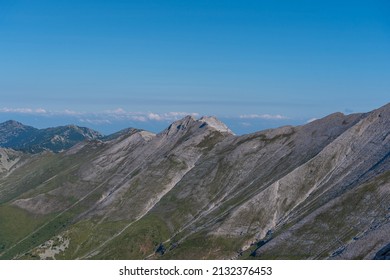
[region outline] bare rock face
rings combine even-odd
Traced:
[[[216,131],[229,133],[230,134],[234,134],[225,124],[220,121],[215,117],[203,117],[199,119],[199,123],[200,122],[204,123],[201,125],[206,125],[216,130]]]
[[[57,199],[52,199],[54,198],[49,195],[51,194],[40,194],[34,197],[23,199],[19,199],[13,202],[13,205],[17,206],[23,209],[27,210],[32,213],[37,214],[43,215],[48,214],[62,210],[68,206],[67,204]]]
[[[54,251],[52,258],[73,259],[77,258],[130,259],[157,258],[170,259],[230,259],[234,258],[293,259],[386,259],[388,255],[390,216],[390,104],[369,113],[348,115],[336,113],[302,126],[287,126],[235,137],[227,126],[214,117],[195,118],[188,116],[173,123],[160,133],[156,134],[136,129],[127,129],[110,136],[80,143],[60,154],[49,153],[30,156],[22,165],[15,162],[23,154],[17,154],[14,160],[8,161],[13,152],[0,150],[1,169],[9,175],[0,177],[0,219],[8,230],[0,230],[0,258],[30,258],[41,255],[42,246],[61,235],[69,243],[61,250]],[[21,219],[27,215],[35,224],[26,226],[10,237],[7,225],[7,212]]]
[[[0,148],[0,174],[5,174],[11,171],[17,164],[21,159],[23,155],[19,152],[10,149],[6,149]]]

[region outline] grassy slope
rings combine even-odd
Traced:
[[[70,200],[71,206],[66,211],[44,215],[35,215],[11,205],[13,200],[19,198],[32,197],[52,190],[65,183],[69,183],[75,180],[75,171],[79,165],[83,163],[86,159],[92,157],[97,151],[86,150],[78,155],[66,156],[62,154],[52,154],[48,153],[44,155],[34,157],[28,165],[25,165],[16,170],[9,176],[0,181],[1,200],[0,209],[0,238],[2,245],[0,245],[0,258],[5,259],[9,259],[22,256],[34,247],[46,241],[52,237],[66,229],[73,221],[75,217],[85,210],[81,203],[77,203],[77,199],[71,197],[66,199]],[[88,201],[89,197],[84,200]]]

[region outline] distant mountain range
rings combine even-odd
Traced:
[[[175,122],[158,134],[130,128],[106,137],[90,129],[70,126],[40,130],[12,121],[0,124],[0,162],[0,258],[5,259],[339,259],[390,259],[390,103],[372,112],[348,115],[336,113],[302,126],[287,126],[240,136],[234,135],[227,126],[214,117],[195,118],[188,116]]]
[[[42,151],[47,150],[55,152],[59,152],[65,150],[82,141],[102,138],[102,135],[98,132],[88,128],[75,126],[76,125],[61,126],[52,128],[40,129],[25,125],[13,120],[11,120],[0,124],[0,147],[11,148],[15,150],[19,150],[34,153],[42,152]]]

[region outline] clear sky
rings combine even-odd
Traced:
[[[298,124],[338,111],[345,113],[368,111],[390,102],[390,1],[276,0],[120,0],[102,1],[64,0],[46,1],[0,0],[0,122],[13,118],[38,127],[69,122],[92,127],[107,133],[130,126],[159,130],[173,120],[191,112],[195,116],[214,115],[222,119],[238,133],[242,133],[285,124]]]

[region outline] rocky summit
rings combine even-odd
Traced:
[[[337,113],[301,126],[288,126],[237,136],[224,124],[214,117],[193,118],[189,116],[175,122],[158,134],[136,129],[127,129],[106,137],[85,128],[70,126],[41,131],[13,121],[0,124],[0,176],[0,258],[5,259],[390,259],[390,103],[372,112],[348,115]],[[55,149],[48,143],[68,143]]]

